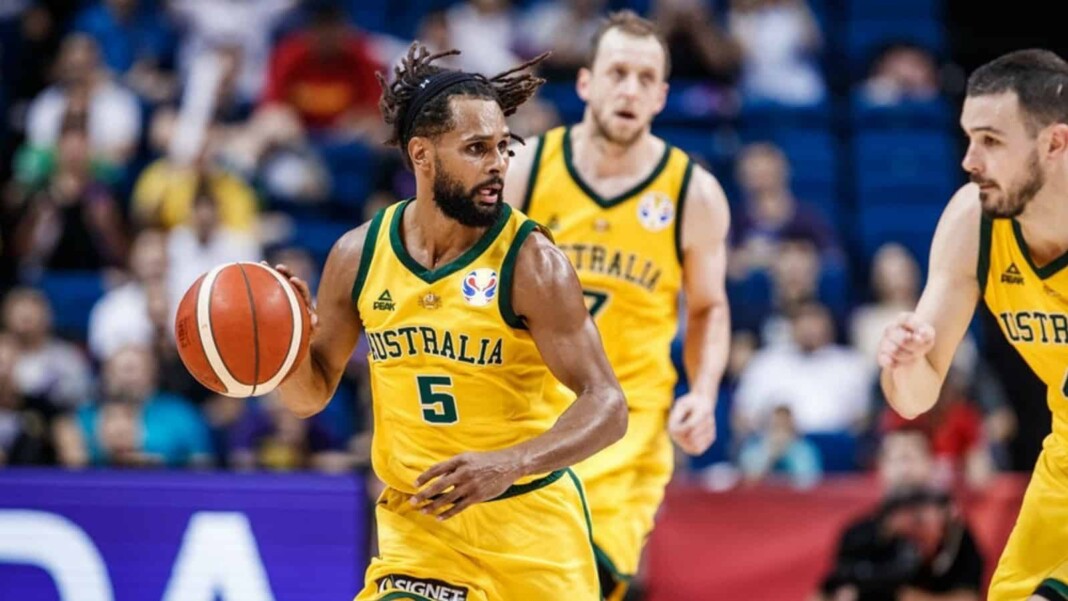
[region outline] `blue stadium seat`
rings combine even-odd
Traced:
[[[916,129],[912,130],[867,130],[859,132],[855,139],[855,170],[858,192],[858,205],[916,205],[934,204],[942,207],[964,180],[959,164],[959,153],[955,139],[950,134],[937,131]]]
[[[945,27],[940,21],[889,17],[884,19],[858,20],[848,23],[845,53],[849,60],[849,70],[853,77],[859,79],[865,75],[872,61],[881,48],[893,42],[905,42],[920,46],[939,56],[944,55],[948,45]]]
[[[375,151],[366,145],[355,142],[339,142],[327,140],[313,140],[313,145],[323,160],[332,177],[333,183],[331,197],[342,206],[362,207],[364,202],[373,190],[375,176],[379,160]]]
[[[289,243],[305,249],[311,253],[318,265],[322,266],[333,245],[345,232],[359,224],[355,221],[351,223],[337,220],[304,218],[294,220],[294,229]]]
[[[822,465],[825,473],[838,473],[856,471],[858,467],[857,462],[857,452],[858,446],[856,437],[846,432],[828,432],[824,433],[808,433],[804,437],[815,445],[821,456]]]
[[[742,105],[739,117],[742,129],[747,136],[767,137],[782,129],[825,129],[830,127],[833,113],[831,103],[826,100],[813,105],[803,106],[788,105],[768,100],[759,100],[747,99]]]
[[[926,271],[930,243],[939,218],[949,197],[938,203],[900,205],[890,204],[860,207],[858,211],[857,230],[865,263],[869,263],[878,248],[886,242],[898,242],[904,245],[919,261],[922,271]]]
[[[896,0],[892,2],[883,2],[871,0],[846,0],[845,12],[848,19],[855,20],[907,19],[920,20],[937,20],[942,18],[944,7],[944,0]]]
[[[538,93],[539,97],[555,106],[563,122],[568,123],[576,122],[582,118],[584,108],[584,104],[577,94],[574,82],[569,81],[565,82],[548,82],[541,87]]]
[[[890,105],[874,103],[869,100],[862,91],[855,91],[851,97],[851,115],[853,126],[859,129],[900,129],[919,128],[946,129],[954,127],[955,113],[949,102],[944,97],[927,100],[908,100]]]
[[[104,283],[99,273],[94,271],[58,271],[44,274],[33,285],[40,289],[49,300],[52,307],[54,328],[59,334],[77,339],[84,339],[87,332],[90,312],[94,305],[105,293]]]

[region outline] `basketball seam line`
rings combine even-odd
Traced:
[[[242,275],[245,285],[248,297],[252,322],[254,367],[252,383],[252,388],[250,396],[255,396],[256,391],[259,381],[259,356],[258,333],[258,324],[256,318],[256,312],[255,303],[250,283],[247,274],[244,269],[244,266],[238,263],[238,267]]]
[[[221,274],[222,269],[218,269],[216,275],[208,289],[207,294],[208,295],[207,312],[210,333],[213,343],[216,338],[216,333],[214,329],[215,322],[211,318],[214,293],[214,286],[218,279],[218,275]],[[239,384],[244,384],[234,375],[234,371],[231,369],[222,353],[218,351],[217,344],[215,344],[219,359],[230,378]],[[229,386],[227,388],[229,392]]]

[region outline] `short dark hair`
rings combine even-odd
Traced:
[[[608,31],[618,29],[626,34],[637,37],[643,37],[652,36],[658,41],[664,51],[664,80],[669,78],[671,67],[671,58],[668,44],[661,31],[653,21],[643,18],[632,10],[626,9],[610,13],[602,21],[593,38],[587,59],[587,67],[592,69],[598,52],[601,40]]]
[[[412,167],[406,147],[409,140],[415,136],[432,137],[449,132],[455,127],[450,108],[449,99],[455,96],[480,98],[497,101],[505,116],[511,115],[536,92],[545,80],[525,71],[547,58],[547,52],[514,68],[491,77],[475,74],[473,79],[452,85],[422,106],[412,120],[407,132],[403,131],[406,111],[415,95],[428,78],[450,70],[433,64],[437,59],[459,54],[458,49],[432,54],[417,41],[411,45],[407,54],[394,70],[395,80],[389,84],[381,72],[375,73],[383,90],[379,103],[383,118],[392,128],[392,134],[386,144],[400,147],[405,165]]]
[[[1068,63],[1051,51],[1039,49],[1028,49],[1008,53],[982,66],[972,73],[968,80],[966,95],[970,97],[1013,92],[1017,95],[1021,108],[1028,119],[1028,125],[1032,133],[1054,122],[1068,123]]]

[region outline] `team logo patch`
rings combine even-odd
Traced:
[[[489,305],[494,299],[497,293],[499,280],[497,273],[493,270],[488,268],[479,268],[471,271],[464,276],[461,283],[461,291],[465,300],[472,306],[479,307]]]
[[[675,209],[672,200],[664,194],[656,192],[649,192],[641,197],[638,203],[637,216],[640,223],[649,231],[658,232],[668,227],[674,221]]]
[[[419,595],[419,598],[426,598],[435,601],[468,601],[468,588],[451,584],[440,580],[416,578],[412,576],[403,574],[390,574],[376,580],[377,592],[382,593],[393,591],[403,591]]]

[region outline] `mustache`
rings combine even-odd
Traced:
[[[494,185],[497,185],[503,188],[504,184],[504,179],[498,176],[496,176],[485,181],[479,183],[472,187],[471,190],[475,191],[483,187]]]
[[[969,178],[970,182],[981,186],[984,185],[992,185],[996,186],[996,183],[992,180],[986,179],[974,174],[970,174]]]

